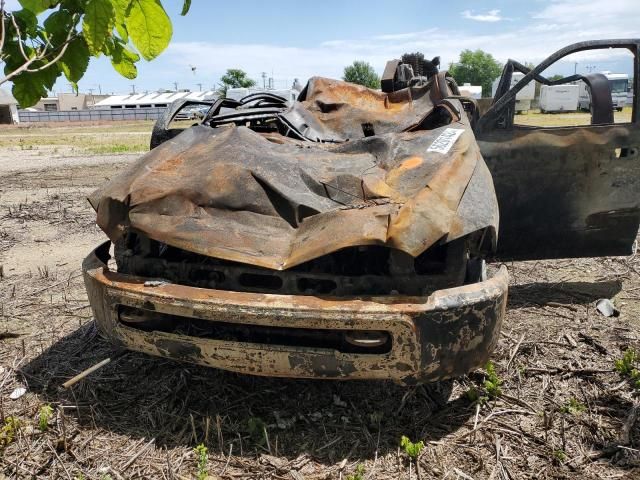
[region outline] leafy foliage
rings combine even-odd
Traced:
[[[0,450],[12,443],[14,439],[17,432],[20,427],[20,422],[18,418],[11,416],[5,418],[5,423],[0,429]]]
[[[565,462],[567,458],[566,454],[563,450],[559,449],[555,449],[552,454],[555,462],[560,464]]]
[[[34,105],[51,90],[57,79],[63,75],[75,86],[82,78],[88,67],[91,57],[97,57],[104,54],[109,57],[115,70],[126,78],[132,79],[137,76],[136,64],[142,56],[147,61],[154,59],[166,49],[172,37],[172,24],[160,0],[20,0],[21,10],[11,12],[5,11],[0,12],[0,28],[4,33],[4,42],[0,41],[0,62],[4,68],[4,77],[0,77],[0,84],[13,81],[13,94],[23,108]],[[184,0],[181,14],[185,16],[191,5],[191,0]]]
[[[365,468],[363,464],[357,464],[356,468],[354,473],[347,476],[347,480],[364,480]]]
[[[221,82],[219,85],[218,92],[221,97],[226,96],[226,93],[229,88],[248,88],[256,85],[256,82],[252,79],[247,77],[247,73],[240,69],[227,69],[226,73],[221,78]]]
[[[411,442],[409,438],[405,436],[402,436],[400,445],[408,456],[413,460],[415,460],[418,458],[424,447],[424,442],[420,441],[416,443]]]
[[[490,398],[497,398],[502,393],[500,385],[503,384],[496,372],[493,362],[489,361],[485,367],[487,372],[487,377],[484,381],[484,387],[487,394]]]
[[[365,86],[372,89],[376,89],[380,88],[380,79],[373,68],[368,62],[362,61],[354,61],[352,65],[345,67],[343,76],[343,80],[349,82]]]
[[[502,64],[496,60],[492,55],[479,49],[474,51],[466,49],[461,52],[459,62],[454,64],[450,67],[449,71],[458,84],[469,83],[473,85],[482,85],[482,96],[490,96],[492,82],[501,75],[502,68]]]
[[[640,372],[637,367],[640,360],[638,353],[633,349],[629,348],[624,353],[622,358],[615,361],[615,370],[624,377],[627,377],[631,382],[635,390],[640,390]]]
[[[584,404],[583,404],[575,398],[571,397],[559,410],[563,413],[567,413],[573,415],[578,415],[585,411],[586,408]]]
[[[196,455],[197,463],[196,467],[197,469],[196,478],[199,480],[205,480],[208,476],[208,469],[207,465],[208,461],[208,451],[207,447],[202,444],[200,444],[194,448],[194,452]]]
[[[46,404],[41,407],[39,411],[38,420],[39,429],[43,432],[47,430],[49,422],[53,413],[53,409],[50,405]]]

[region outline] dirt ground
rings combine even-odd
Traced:
[[[20,140],[28,144],[29,130],[0,130],[0,439],[0,470],[6,478],[89,479],[153,478],[164,479],[210,478],[319,479],[399,479],[640,478],[640,424],[634,386],[613,368],[628,347],[639,349],[640,261],[637,256],[608,258],[511,263],[508,309],[501,339],[492,358],[502,390],[494,399],[474,401],[472,392],[487,393],[485,370],[451,382],[407,388],[384,382],[338,382],[256,378],[115,350],[99,337],[91,317],[79,267],[86,253],[106,237],[94,224],[94,214],[84,197],[139,155],[135,154],[92,154],[63,143],[47,144],[42,135],[33,149],[20,149]],[[60,389],[63,382],[106,357],[113,361],[68,390]],[[619,317],[603,317],[593,307],[598,298],[611,298],[620,310]],[[413,463],[399,442],[403,435],[426,444]],[[93,126],[57,132],[54,138],[83,137]],[[96,148],[110,141],[109,127],[105,127],[89,142]],[[203,443],[209,450],[199,469],[194,447]],[[147,136],[151,127],[143,124],[138,131]]]

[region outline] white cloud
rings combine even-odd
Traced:
[[[472,10],[466,10],[460,13],[466,19],[482,22],[497,22],[503,20],[503,18],[500,14],[500,9],[494,9],[482,14],[474,14]]]
[[[141,65],[139,83],[152,83],[144,88],[155,88],[177,81],[185,85],[201,82],[208,87],[216,82],[227,68],[241,68],[262,85],[261,72],[273,73],[278,88],[290,85],[295,77],[304,83],[312,75],[341,78],[344,67],[356,60],[368,61],[379,73],[383,71],[386,61],[398,57],[406,52],[422,51],[428,59],[439,54],[443,69],[457,60],[462,49],[483,49],[502,62],[510,58],[523,62],[537,63],[564,46],[583,40],[610,38],[632,38],[638,36],[636,0],[593,0],[581,8],[577,0],[544,1],[531,3],[537,10],[530,13],[528,22],[504,22],[490,34],[475,34],[470,32],[464,22],[451,22],[452,27],[425,28],[412,32],[384,32],[365,38],[328,38],[316,45],[307,47],[254,44],[199,42],[173,42],[158,61]],[[585,52],[573,61],[585,62],[580,65],[597,64],[599,70],[610,69],[602,57],[610,53]],[[192,75],[190,65],[197,65],[197,76]],[[579,9],[580,15],[573,13],[573,9]],[[610,12],[600,16],[597,12]]]

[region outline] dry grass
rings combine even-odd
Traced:
[[[94,327],[80,273],[79,259],[86,253],[77,239],[96,234],[92,212],[83,196],[121,169],[120,165],[75,166],[0,175],[0,265],[7,262],[18,248],[37,256],[53,237],[78,259],[71,262],[43,257],[37,267],[21,274],[5,270],[0,282],[0,430],[0,471],[8,478],[79,479],[138,478],[193,479],[199,471],[196,445],[209,447],[204,469],[212,478],[317,479],[346,479],[362,465],[365,479],[431,478],[468,479],[573,478],[637,478],[640,474],[640,425],[635,420],[639,400],[633,386],[613,368],[629,347],[640,349],[638,334],[640,306],[640,258],[632,257],[514,263],[508,265],[511,277],[509,303],[501,338],[492,358],[501,385],[498,397],[478,403],[469,392],[485,393],[486,372],[481,370],[467,377],[431,385],[405,388],[384,382],[339,382],[260,378],[234,374],[121,351],[101,338]],[[113,361],[68,390],[59,389],[64,381],[107,357]],[[602,297],[613,298],[622,315],[607,319],[596,312],[593,302]],[[399,443],[403,435],[426,444],[416,462],[411,462]],[[42,429],[42,410],[49,404],[54,411]],[[27,392],[13,401],[8,395],[21,385]]]
[[[25,126],[20,125],[0,130],[0,148],[11,150],[33,150],[40,151],[44,154],[58,154],[75,155],[84,153],[95,154],[130,153],[144,152],[148,150],[153,122],[146,121],[136,122],[111,122],[111,124],[48,124],[44,125],[36,124]]]
[[[514,123],[521,125],[552,127],[586,125],[590,125],[591,117],[590,113],[586,112],[552,113],[542,113],[538,110],[532,110],[527,113],[515,115]],[[626,107],[620,112],[614,112],[614,119],[616,123],[629,123],[631,120],[632,107]]]

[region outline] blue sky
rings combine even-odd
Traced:
[[[428,57],[440,55],[444,66],[456,61],[460,50],[481,48],[502,61],[512,58],[522,61],[537,62],[561,47],[577,41],[602,38],[627,38],[640,36],[640,0],[548,0],[471,2],[456,0],[433,2],[407,0],[386,1],[370,0],[365,2],[324,0],[320,2],[244,0],[240,2],[193,0],[191,10],[185,18],[179,16],[182,0],[163,0],[164,4],[174,24],[174,35],[170,47],[152,63],[140,62],[138,79],[131,81],[120,77],[105,58],[93,60],[84,79],[79,84],[82,91],[101,88],[103,92],[130,92],[134,83],[137,91],[171,88],[176,81],[179,88],[206,89],[213,87],[227,68],[241,68],[261,83],[261,71],[274,76],[277,87],[289,86],[296,76],[303,82],[312,74],[340,78],[344,67],[356,59],[369,61],[380,74],[387,60],[409,51],[421,51]],[[578,71],[586,71],[587,67],[631,74],[631,59],[615,52],[583,54],[553,67],[551,73],[573,73],[574,61],[578,61]],[[58,91],[71,91],[64,80],[55,85]],[[18,0],[8,0],[8,5],[15,8]]]

